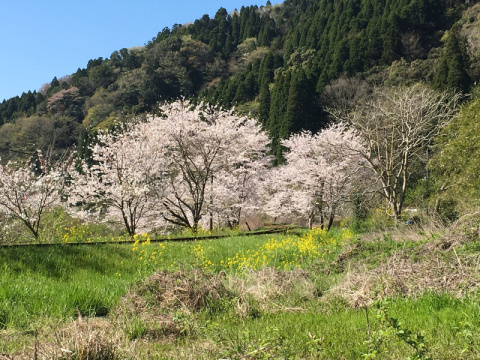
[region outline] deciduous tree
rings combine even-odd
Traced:
[[[350,198],[352,189],[359,177],[366,174],[362,170],[364,166],[364,161],[360,154],[363,148],[354,130],[347,128],[345,124],[340,124],[328,128],[314,135],[308,132],[293,135],[282,143],[288,150],[285,154],[286,164],[275,170],[267,183],[265,195],[267,200],[265,208],[268,214],[275,217],[282,214],[293,213],[299,214],[308,219],[310,228],[317,219],[330,230],[335,216],[339,213]]]
[[[387,201],[390,215],[397,221],[401,216],[406,193],[415,162],[425,161],[426,150],[440,130],[451,120],[457,109],[460,94],[453,94],[446,92],[437,92],[419,84],[411,87],[390,89],[377,89],[373,100],[357,107],[355,111],[346,116],[340,112],[330,111],[333,115],[349,124],[357,133],[364,147],[357,152],[365,159],[368,168],[375,174],[375,178],[379,185],[378,191]],[[343,149],[352,150],[343,146]]]
[[[164,173],[164,162],[165,158],[161,152],[163,149],[157,144],[163,144],[164,140],[161,133],[150,131],[149,123],[141,123],[127,129],[121,134],[116,134],[112,132],[106,132],[99,135],[97,143],[91,147],[94,166],[88,167],[86,163],[82,163],[82,172],[73,171],[69,197],[70,208],[74,214],[85,220],[93,219],[99,221],[115,221],[123,224],[127,233],[132,236],[139,230],[149,230],[159,223],[160,213],[157,198],[162,196],[163,187],[166,181],[162,177]]]
[[[185,101],[177,101],[161,107],[162,117],[152,117],[146,121],[129,127],[122,134],[106,133],[99,136],[99,142],[91,148],[94,165],[89,167],[84,163],[82,172],[73,174],[70,203],[83,207],[79,215],[88,215],[101,220],[117,219],[123,223],[128,234],[134,235],[139,227],[146,230],[167,223],[197,231],[200,222],[209,213],[212,220],[214,214],[232,226],[238,225],[241,213],[255,207],[254,202],[257,179],[267,167],[270,159],[266,156],[269,141],[256,120],[237,116],[231,111],[224,111],[201,105],[195,106]]]
[[[64,182],[64,173],[63,169],[60,165],[51,163],[44,158],[39,151],[38,155],[32,163],[22,164],[9,162],[5,165],[0,165],[0,212],[11,218],[21,221],[28,229],[37,241],[40,235],[40,226],[42,217],[46,211],[50,210],[59,205]]]
[[[477,99],[466,106],[462,108],[458,115],[442,131],[435,141],[435,153],[428,165],[436,180],[438,191],[436,199],[436,210],[446,215],[443,205],[454,202],[458,210],[467,211],[477,206],[480,192],[480,99]]]
[[[163,201],[165,209],[164,217],[168,222],[189,228],[196,233],[200,221],[208,211],[214,211],[233,221],[238,221],[241,211],[246,205],[252,191],[252,184],[256,171],[264,167],[268,139],[255,120],[236,116],[233,112],[213,109],[202,110],[201,106],[191,108],[189,103],[178,101],[162,108],[166,118],[156,118],[152,122],[158,131],[165,131],[169,141],[166,146],[169,180],[169,189]]]
[[[231,146],[230,160],[226,163],[224,168],[213,177],[213,182],[211,188],[211,194],[213,211],[217,213],[226,223],[231,229],[240,225],[241,217],[247,216],[260,210],[260,206],[259,191],[261,180],[266,177],[273,158],[267,155],[270,141],[267,135],[260,129],[260,125],[254,120],[250,119],[242,124],[241,130],[233,140]]]

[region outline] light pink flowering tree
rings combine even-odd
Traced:
[[[266,155],[268,139],[255,120],[237,116],[231,111],[209,109],[203,110],[201,105],[193,107],[187,102],[178,101],[162,108],[165,118],[157,118],[151,121],[157,131],[165,132],[168,140],[165,146],[166,159],[169,178],[169,188],[163,201],[164,209],[164,218],[167,222],[191,229],[195,233],[200,221],[210,212],[210,225],[214,213],[232,223],[238,224],[241,210],[249,207],[254,194],[253,189],[256,177],[269,161]]]
[[[222,170],[217,173],[214,178],[210,188],[212,200],[208,207],[212,210],[231,228],[239,227],[241,218],[252,214],[259,211],[261,207],[260,205],[259,190],[261,180],[266,177],[269,168],[272,162],[272,157],[267,155],[269,148],[268,146],[270,141],[268,137],[261,129],[259,124],[255,121],[251,119],[245,119],[233,139],[230,146],[230,155],[231,159],[226,163]]]
[[[332,225],[334,218],[350,198],[352,187],[356,179],[363,174],[364,160],[357,154],[361,149],[361,145],[354,131],[348,129],[342,125],[335,125],[314,135],[308,132],[293,135],[281,143],[290,150],[285,154],[286,164],[282,166],[275,172],[267,184],[266,211],[272,216],[278,216],[283,213],[295,213],[301,215],[308,219],[310,228],[318,217],[321,224],[329,229]],[[346,149],[355,149],[356,151],[346,151]]]
[[[83,166],[83,173],[73,173],[70,203],[74,205],[85,205],[79,215],[86,214],[101,220],[116,219],[121,221],[130,235],[135,234],[139,225],[146,230],[166,224],[172,224],[197,231],[200,222],[209,213],[212,220],[214,214],[237,223],[242,210],[252,207],[251,200],[254,196],[255,180],[268,163],[266,155],[268,139],[254,120],[236,116],[232,112],[194,106],[184,100],[160,107],[163,116],[149,118],[146,122],[131,126],[121,134],[105,133],[99,137],[99,143],[92,148],[95,165],[90,168]]]
[[[83,162],[81,172],[73,171],[69,195],[70,208],[75,215],[85,220],[93,220],[106,222],[111,221],[122,223],[128,235],[133,236],[138,230],[147,231],[156,225],[160,215],[157,198],[162,196],[165,181],[162,177],[164,172],[164,157],[158,144],[164,143],[164,139],[157,137],[163,135],[156,132],[151,132],[149,123],[141,123],[134,126],[127,127],[121,135],[107,132],[99,135],[97,144],[92,147],[92,155],[95,165],[89,167]]]
[[[0,165],[0,211],[8,218],[18,219],[29,229],[36,241],[39,239],[40,224],[44,213],[54,208],[60,204],[61,197],[61,193],[64,183],[64,172],[62,167],[57,164],[52,164],[44,158],[40,152],[38,152],[38,157],[34,163],[21,164],[9,162],[5,165]]]

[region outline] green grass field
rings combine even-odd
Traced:
[[[457,246],[454,251],[442,249],[435,236],[419,233],[413,236],[385,234],[360,239],[347,230],[335,230],[328,233],[318,229],[310,231],[300,230],[285,235],[237,236],[222,239],[187,242],[150,243],[148,236],[138,236],[135,244],[113,245],[0,248],[0,354],[7,354],[14,359],[48,358],[53,359],[188,359],[360,359],[475,359],[480,357],[480,299],[477,287],[478,264],[475,260],[478,248],[474,241]]]

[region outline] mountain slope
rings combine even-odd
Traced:
[[[321,109],[326,105],[321,95],[326,85],[342,76],[357,76],[374,83],[389,81],[394,84],[420,80],[441,85],[457,62],[445,61],[446,67],[440,67],[445,56],[452,58],[458,54],[443,50],[442,36],[460,17],[465,5],[458,0],[288,0],[281,4],[243,7],[240,11],[230,14],[221,7],[213,18],[206,15],[192,23],[165,28],[143,47],[116,51],[107,59],[91,59],[85,68],[61,79],[55,78],[38,92],[29,92],[3,102],[0,106],[0,144],[2,159],[11,158],[15,153],[4,149],[26,152],[48,147],[60,150],[91,137],[90,133],[99,127],[110,127],[115,120],[128,118],[156,110],[158,103],[183,96],[203,99],[227,107],[235,106],[239,112],[250,112],[259,118],[275,140],[302,129],[318,130],[328,122]],[[471,82],[478,79],[473,70],[473,76],[448,83],[467,91]],[[274,150],[280,157],[281,150],[277,144]],[[452,47],[458,53],[462,47]],[[437,68],[443,71],[439,76]]]

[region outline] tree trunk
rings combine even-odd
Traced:
[[[213,213],[211,209],[212,209],[213,205],[213,173],[211,176],[211,181],[212,191],[210,197],[210,218],[209,229],[211,233],[213,230]]]
[[[327,227],[327,231],[329,231],[333,224],[334,218],[335,217],[334,213],[332,213],[329,218],[328,226]]]
[[[29,222],[25,220],[22,219],[23,222],[31,232],[34,236],[35,241],[38,242],[39,240],[39,234],[38,227],[36,227]]]
[[[401,210],[399,210],[399,203],[395,201],[393,201],[393,202],[391,205],[392,213],[395,224],[399,223],[398,222],[401,218]]]

